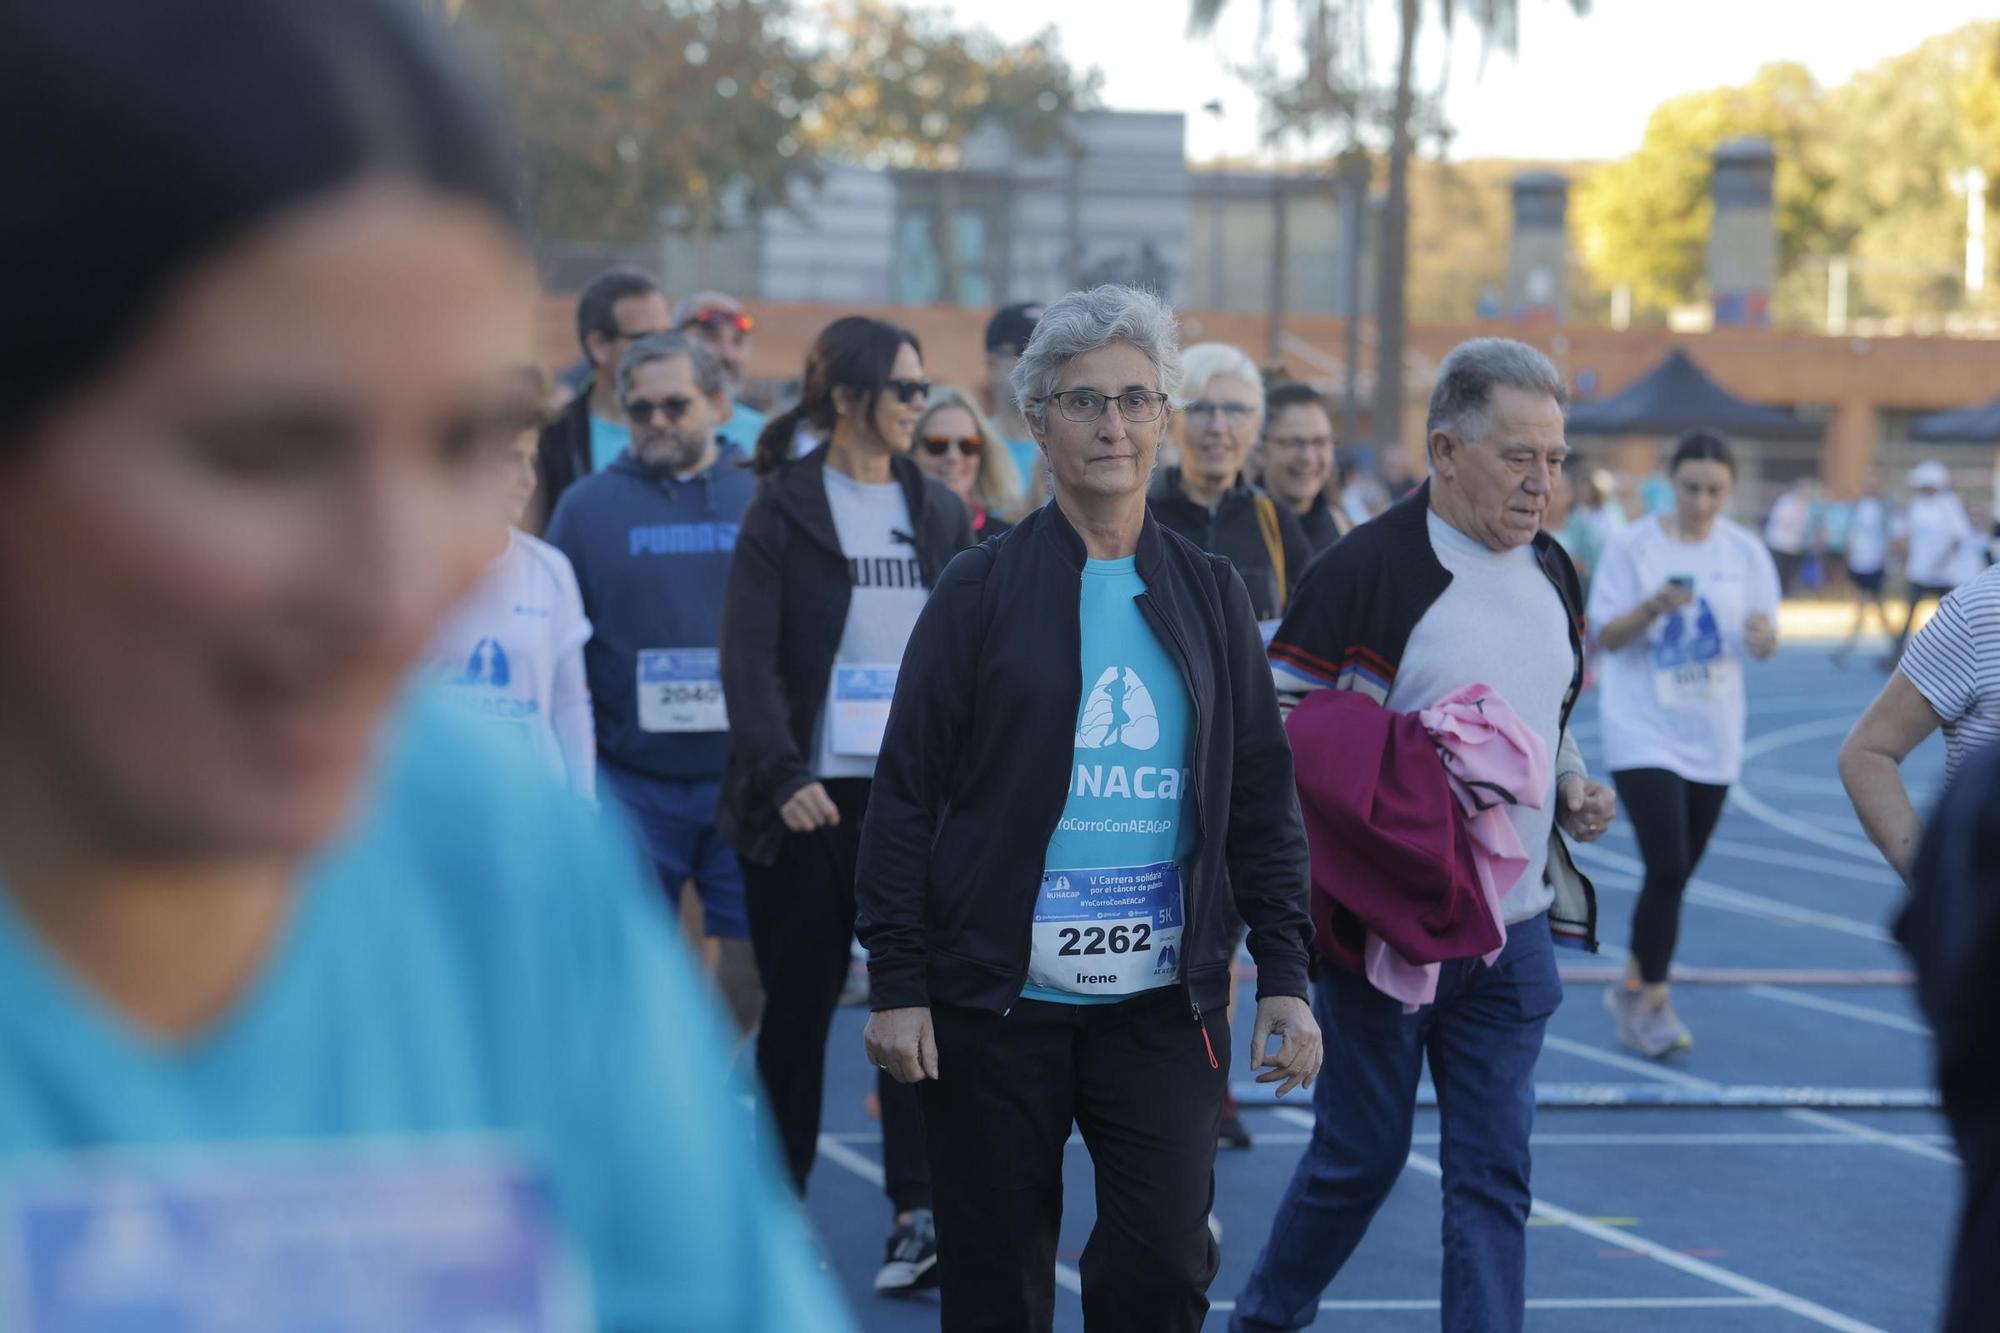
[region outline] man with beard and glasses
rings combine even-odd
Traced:
[[[743,883],[734,851],[715,831],[714,817],[729,741],[718,654],[724,588],[740,522],[755,489],[738,451],[719,442],[716,429],[730,411],[728,372],[707,346],[679,334],[641,338],[625,355],[617,375],[620,408],[631,423],[632,446],[605,468],[573,486],[555,512],[548,539],[571,559],[595,635],[584,652],[605,785],[637,822],[670,899],[692,878],[700,897],[705,933],[719,944],[718,981],[740,1029],[754,1027],[761,997],[750,947]]]

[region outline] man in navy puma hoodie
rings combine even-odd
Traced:
[[[732,848],[715,832],[715,812],[730,739],[717,662],[723,594],[740,521],[754,493],[754,479],[735,448],[719,443],[716,431],[732,410],[726,369],[705,345],[675,334],[649,336],[631,346],[618,370],[619,400],[631,424],[632,446],[606,468],[572,485],[556,507],[546,538],[571,559],[595,634],[585,649],[603,784],[635,818],[670,899],[692,878],[701,897],[706,934],[720,942],[718,979],[742,1028],[754,1027],[760,1000],[739,868]]]

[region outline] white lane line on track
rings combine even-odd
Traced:
[[[1807,871],[1862,883],[1900,889],[1903,883],[1886,865],[1862,866],[1847,860],[1769,848],[1721,837],[1712,837],[1706,846],[1706,854]],[[1635,835],[1628,822],[1614,822],[1606,834],[1626,841],[1635,840]]]
[[[1748,993],[1763,999],[1830,1014],[1926,1037],[1931,1035],[1927,1025],[1905,1016],[1888,1013],[1865,1006],[1821,997],[1807,993],[1786,991],[1772,986],[1756,984],[1747,988]]]
[[[1530,1298],[1525,1302],[1529,1310],[1623,1310],[1753,1308],[1770,1308],[1773,1302],[1753,1297],[1612,1297],[1608,1298]],[[1441,1310],[1441,1300],[1328,1300],[1319,1302],[1320,1311],[1424,1312]],[[1235,1309],[1235,1301],[1212,1301],[1209,1308],[1213,1312],[1229,1312]]]
[[[884,1184],[884,1173],[880,1164],[851,1148],[843,1138],[822,1133],[818,1140],[818,1151],[821,1156],[879,1188]],[[1058,1285],[1074,1293],[1081,1293],[1081,1275],[1073,1266],[1059,1262],[1055,1266],[1055,1280]]]
[[[1590,1220],[1588,1216],[1537,1198],[1532,1203],[1533,1214],[1555,1221],[1576,1232],[1623,1251],[1633,1251],[1664,1266],[1775,1307],[1841,1333],[1885,1333],[1881,1329],[1781,1289],[1692,1256],[1685,1255],[1627,1229],[1606,1227]],[[1412,1151],[1407,1165],[1440,1180],[1443,1173],[1441,1164],[1433,1158]],[[1310,1126],[1310,1114],[1289,1109],[1276,1112],[1281,1117]]]
[[[1844,853],[1866,864],[1880,865],[1880,852],[1864,839],[1833,833],[1783,812],[1763,801],[1740,780],[1729,794],[1729,802],[1768,826],[1824,848]],[[1746,772],[1754,759],[1788,746],[1847,732],[1853,726],[1853,717],[1841,716],[1792,725],[1759,735],[1746,743],[1743,755]]]
[[[1809,1108],[1786,1108],[1779,1113],[1792,1119],[1924,1159],[1958,1166],[1959,1160],[1954,1152],[1926,1141],[1877,1129],[1871,1126]],[[1639,1074],[1658,1081],[1703,1091],[1718,1091],[1726,1085],[1656,1063],[1604,1050],[1554,1034],[1544,1036],[1544,1046],[1593,1062]]]
[[[1626,1147],[1643,1146],[1674,1147],[1875,1147],[1869,1140],[1847,1133],[1823,1132],[1783,1132],[1631,1133],[1537,1132],[1532,1139],[1533,1147]],[[1260,1129],[1255,1136],[1258,1144],[1297,1146],[1310,1141],[1311,1133]],[[830,1133],[823,1137],[841,1144],[880,1144],[880,1132]],[[1942,1144],[1949,1143],[1949,1135],[1934,1133],[1898,1136],[1914,1141]],[[1413,1133],[1412,1143],[1434,1145],[1441,1143],[1442,1134],[1435,1132]],[[1081,1139],[1073,1137],[1064,1146],[1071,1148],[1083,1147]],[[1274,1111],[1279,1108],[1245,1107],[1246,1112]]]
[[[1881,925],[1795,905],[1781,900],[1722,886],[1701,878],[1691,879],[1684,895],[1685,901],[1768,920],[1817,927],[1878,943],[1894,944],[1893,935]],[[1572,848],[1578,859],[1600,869],[1590,872],[1610,888],[1637,891],[1644,869],[1642,861],[1592,844]]]

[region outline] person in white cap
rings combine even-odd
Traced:
[[[1903,523],[1907,610],[1901,630],[1882,667],[1891,670],[1901,658],[1922,602],[1940,600],[1963,580],[1967,555],[1979,542],[1964,505],[1951,488],[1951,476],[1943,463],[1928,459],[1912,469],[1907,479],[1913,493]]]

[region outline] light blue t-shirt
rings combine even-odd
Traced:
[[[589,1279],[598,1329],[853,1329],[840,1296],[823,1274],[730,1062],[722,1025],[630,840],[524,763],[507,764],[484,731],[429,691],[419,691],[396,722],[396,741],[353,830],[304,875],[292,916],[258,976],[228,1014],[191,1042],[169,1042],[132,1028],[53,953],[0,887],[0,1308],[18,1309],[10,1284],[27,1280],[31,1298],[61,1296],[36,1278],[71,1276],[85,1260],[123,1265],[107,1291],[178,1282],[192,1299],[237,1293],[231,1275],[201,1264],[206,1221],[265,1237],[264,1272],[279,1263],[287,1278],[237,1315],[274,1333],[298,1328],[299,1284],[359,1267],[377,1277],[371,1300],[429,1261],[452,1272],[452,1300],[519,1301],[540,1267],[525,1256],[555,1251]],[[401,1313],[397,1328],[557,1327],[497,1318]],[[159,1304],[115,1327],[168,1326]],[[287,1252],[270,1235],[307,1242],[320,1267]]]
[[[1003,442],[1015,464],[1024,492],[1032,490],[1033,479],[1040,460],[1040,449],[1032,439],[1022,439],[1006,438]]]
[[[1055,954],[1047,960],[1086,975],[1127,976],[1132,989],[1114,995],[1059,988],[1030,980],[1023,997],[1070,1003],[1111,1003],[1179,980],[1178,944],[1183,906],[1177,879],[1193,847],[1191,775],[1192,711],[1180,667],[1146,621],[1135,599],[1146,590],[1133,558],[1086,561],[1080,599],[1083,696],[1080,703],[1068,798],[1047,852],[1034,929],[1039,949]],[[1147,870],[1168,864],[1178,867],[1165,882]],[[1074,872],[1118,871],[1108,882]]]
[[[747,456],[754,452],[757,438],[766,422],[766,415],[738,401],[734,403],[732,415],[717,429],[718,437],[734,445]]]
[[[628,423],[606,421],[593,413],[589,415],[592,472],[601,471],[628,449],[632,441]]]

